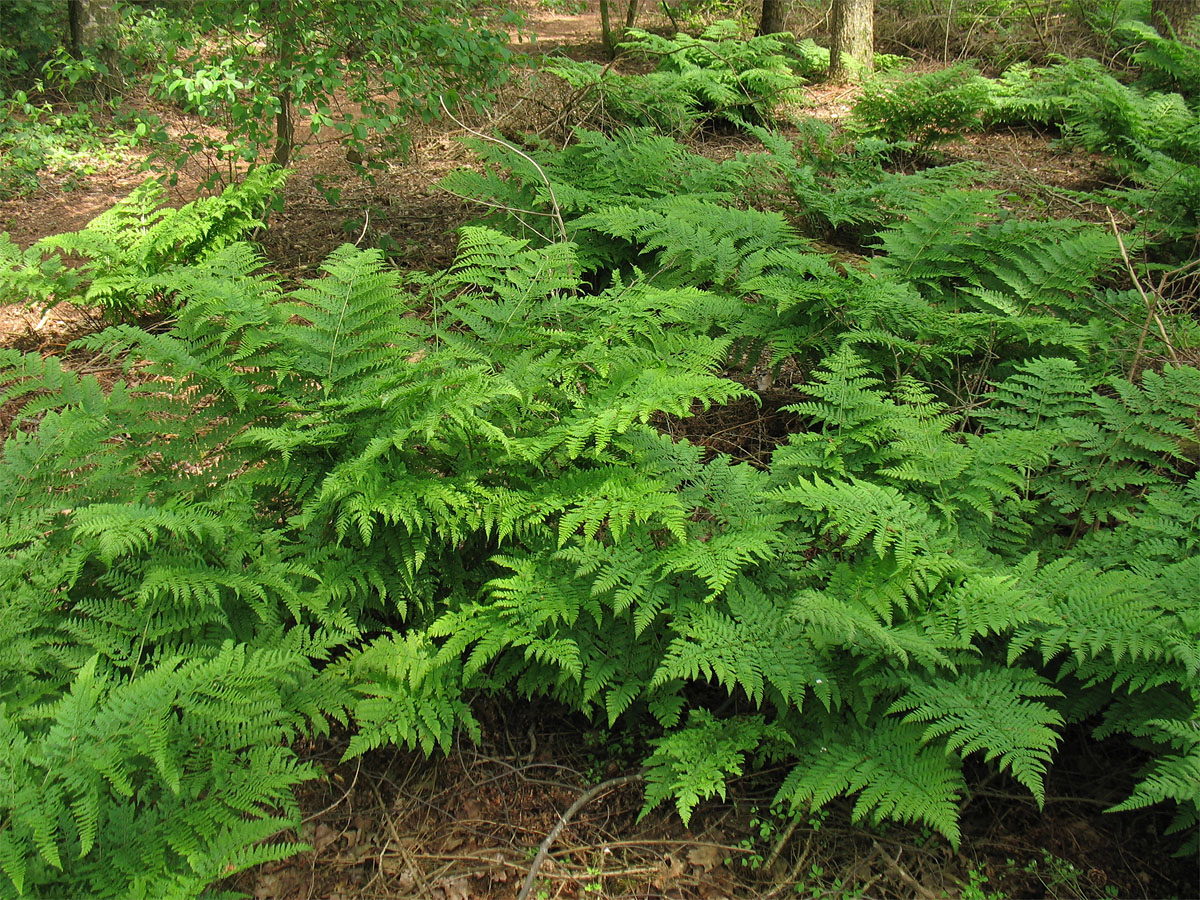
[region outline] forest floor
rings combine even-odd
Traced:
[[[527,897],[816,898],[1125,898],[1200,897],[1200,862],[1171,858],[1171,843],[1159,837],[1170,815],[1153,809],[1113,816],[1102,811],[1125,796],[1128,786],[1114,781],[1105,755],[1133,749],[1096,746],[1082,731],[1068,733],[1059,762],[1050,773],[1044,810],[1007,777],[988,777],[963,805],[963,843],[957,851],[924,828],[895,826],[867,828],[850,825],[850,803],[833,803],[823,816],[794,819],[770,809],[780,772],[762,770],[732,784],[728,798],[700,806],[688,828],[666,807],[639,820],[642,788],[620,777],[636,773],[646,734],[599,729],[544,702],[501,707],[484,701],[478,709],[483,736],[432,758],[394,748],[340,763],[349,736],[337,734],[300,749],[329,775],[302,791],[303,839],[312,850],[241,874],[227,886],[258,898],[419,898],[456,900],[517,897],[540,844],[590,786],[615,781],[580,807],[558,834]],[[389,163],[373,185],[356,181],[338,140],[321,135],[306,147],[261,243],[273,270],[292,280],[314,272],[330,251],[346,241],[386,247],[408,268],[437,269],[453,260],[457,228],[480,213],[477,207],[433,187],[438,178],[472,160],[458,140],[470,130],[538,133],[561,141],[572,124],[553,88],[520,71],[492,115],[420,128],[408,159]],[[946,161],[971,160],[987,172],[983,183],[1034,214],[1068,216],[1107,223],[1105,208],[1083,205],[1068,192],[1096,187],[1106,173],[1103,159],[1056,148],[1051,137],[1027,130],[978,135],[944,148]],[[46,235],[79,229],[145,178],[137,152],[86,176],[45,180],[34,194],[0,201],[0,226],[22,247]],[[63,304],[46,311],[0,306],[0,346],[51,354],[101,325],[89,311]],[[600,60],[599,26],[594,9],[574,16],[531,5],[523,49]],[[764,416],[743,423],[730,411],[688,424],[689,437],[728,453],[730,445],[752,455]],[[807,113],[835,123],[847,115],[856,95],[853,87],[816,85],[810,89]],[[702,133],[691,140],[692,150],[720,158],[757,148],[752,138]],[[194,198],[207,170],[198,162],[182,171],[170,194],[178,204]],[[134,97],[180,133],[198,123],[146,97]],[[340,205],[331,207],[312,184],[318,172],[344,184]]]

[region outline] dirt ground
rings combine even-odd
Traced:
[[[1108,817],[1101,812],[1128,792],[1105,767],[1106,753],[1135,753],[1126,747],[1100,749],[1081,732],[1069,734],[1061,758],[1050,774],[1044,811],[1006,777],[980,775],[982,785],[964,805],[964,843],[955,851],[940,837],[916,827],[859,828],[850,823],[850,805],[835,803],[824,815],[794,819],[771,812],[771,798],[783,773],[765,770],[733,783],[727,800],[702,805],[687,828],[666,807],[639,819],[643,793],[635,777],[647,737],[635,731],[610,733],[548,704],[505,705],[480,700],[483,739],[429,759],[395,748],[340,763],[349,736],[338,734],[299,749],[328,775],[309,784],[301,797],[305,820],[299,836],[312,850],[238,875],[226,887],[263,900],[422,898],[428,900],[602,898],[974,898],[1200,898],[1200,861],[1171,859],[1172,844],[1159,837],[1170,817],[1155,809]],[[420,128],[408,159],[390,163],[372,185],[354,179],[339,142],[322,135],[306,147],[262,242],[270,264],[288,278],[304,277],[341,243],[386,244],[405,267],[432,269],[452,261],[457,228],[479,213],[472,205],[432,187],[439,177],[472,160],[457,139],[471,130],[555,128],[553,89],[517,73],[494,114]],[[1021,196],[1044,214],[1096,219],[1104,213],[1071,196],[1104,177],[1103,160],[1054,148],[1051,136],[1015,131],[978,136],[944,148],[947,161],[971,160],[987,170],[986,183]],[[0,201],[0,226],[22,247],[48,234],[78,229],[145,178],[137,154],[126,154],[121,164],[101,169],[68,190],[48,179],[34,195]],[[101,326],[89,311],[63,304],[46,311],[0,306],[0,347],[61,354],[70,341]],[[523,49],[600,60],[596,8],[577,15],[538,6],[528,0],[529,33],[519,40]],[[747,455],[781,425],[768,404],[731,429],[728,418],[693,421],[694,438],[722,451],[740,447]],[[852,88],[813,85],[808,113],[836,123],[847,115],[856,95]],[[694,147],[718,157],[755,148],[745,137],[700,135]],[[206,172],[199,163],[183,171],[170,196],[179,204],[193,198]],[[319,172],[345,185],[340,204],[331,208],[312,183]],[[142,97],[174,130],[196,127],[177,111]],[[530,889],[520,894],[540,847],[553,832]],[[661,28],[670,24],[659,15],[643,24]]]

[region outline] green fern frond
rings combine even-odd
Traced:
[[[335,677],[345,678],[360,697],[352,706],[352,715],[360,727],[346,751],[346,757],[357,756],[386,742],[421,748],[428,754],[438,747],[447,752],[456,729],[461,726],[477,736],[478,726],[467,705],[461,698],[461,667],[438,654],[426,637],[416,633],[405,636],[389,635],[378,638],[336,667]]]
[[[776,795],[776,802],[786,802],[794,809],[819,809],[841,794],[858,794],[851,816],[857,822],[869,816],[875,823],[887,818],[903,821],[921,821],[944,834],[954,847],[962,840],[958,820],[958,801],[966,787],[957,761],[938,748],[922,744],[922,728],[885,718],[866,727],[848,724],[835,725],[820,735],[805,735],[804,743],[797,746],[796,763]]]
[[[937,532],[926,510],[915,504],[910,497],[891,487],[857,479],[826,481],[814,476],[810,481],[799,477],[788,487],[780,489],[776,495],[781,501],[795,504],[816,515],[817,527],[843,540],[847,548],[855,548],[869,539],[871,548],[879,558],[891,552],[900,563],[912,563],[919,554],[930,552],[941,540],[929,538]]]
[[[163,276],[205,258],[242,239],[261,226],[264,209],[283,186],[287,171],[268,166],[251,170],[242,182],[229,186],[220,196],[196,200],[177,210],[164,207],[165,193],[157,181],[149,180],[79,231],[45,238],[35,244],[17,267],[7,252],[0,268],[0,290],[25,292],[27,299],[65,301],[101,306],[110,320],[125,320],[148,314],[162,314],[177,303],[159,280]],[[63,268],[63,258],[75,255],[85,260],[74,272]]]
[[[717,719],[705,710],[692,710],[684,728],[655,741],[656,749],[646,761],[646,792],[641,817],[669,798],[674,798],[677,810],[686,825],[700,800],[715,796],[724,798],[728,776],[741,774],[748,754],[764,743],[787,744],[791,742],[784,731],[758,717],[742,717],[734,719]]]
[[[293,301],[284,307],[286,312],[307,321],[307,325],[289,324],[281,327],[282,334],[287,339],[290,361],[296,376],[315,379],[326,395],[361,386],[378,373],[402,364],[400,353],[386,346],[381,337],[393,335],[392,319],[400,310],[399,274],[385,269],[382,254],[377,251],[360,251],[350,245],[343,245],[331,255],[322,267],[325,277],[311,280],[292,294]]]
[[[1040,358],[1020,364],[1016,373],[995,386],[989,407],[976,414],[999,426],[1037,430],[1044,425],[1071,418],[1090,411],[1089,392],[1078,366],[1073,360],[1061,358]]]
[[[985,668],[974,672],[960,673],[954,680],[914,685],[905,696],[892,704],[888,713],[905,712],[904,723],[928,723],[922,738],[925,742],[944,737],[947,748],[964,756],[982,751],[987,762],[995,759],[1032,793],[1040,806],[1045,802],[1044,776],[1060,737],[1056,728],[1063,726],[1063,717],[1056,711],[1035,698],[1062,697],[1062,692],[1032,672],[1011,669]]]
[[[758,706],[768,699],[783,708],[802,708],[805,695],[811,691],[828,708],[837,702],[839,691],[835,678],[801,625],[800,618],[791,614],[786,603],[780,605],[743,578],[734,589],[727,592],[726,609],[711,605],[699,606],[671,626],[678,636],[673,639],[651,684],[658,687],[675,679],[715,681],[732,694],[739,688]]]

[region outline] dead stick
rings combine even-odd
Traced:
[[[796,814],[792,819],[779,838],[772,849],[763,866],[764,870],[769,872],[777,861],[788,842],[800,823],[801,817]]]
[[[641,773],[621,776],[604,781],[585,792],[566,810],[541,844],[523,884],[515,900],[527,900],[532,890],[538,873],[556,839],[574,815],[585,805],[596,797],[614,788],[629,783],[644,781],[644,777]]]
[[[808,859],[816,832],[810,832],[806,840],[802,853],[793,864],[788,874],[783,880],[776,883],[774,887],[763,896],[760,900],[771,900],[796,884],[802,868]]]
[[[913,877],[899,862],[903,849],[902,847],[893,861],[887,854],[882,854],[884,860],[886,860],[889,868],[903,883],[914,891],[923,900],[938,900],[938,895],[932,892]],[[877,842],[873,842],[877,848]]]
[[[569,242],[568,234],[555,193],[553,185],[543,168],[530,156],[511,143],[471,128],[454,116],[445,103],[443,97],[439,95],[439,104],[446,115],[456,124],[465,131],[478,138],[505,147],[520,156],[533,166],[547,186],[549,199],[552,210],[552,216],[558,225],[561,240],[564,244]]]
[[[1145,334],[1151,318],[1157,323],[1158,329],[1166,347],[1174,362],[1178,365],[1179,359],[1167,334],[1163,323],[1156,309],[1156,300],[1152,302],[1143,288],[1132,266],[1124,243],[1111,208],[1106,208],[1125,265],[1135,287],[1148,309],[1148,318],[1131,366],[1131,377],[1139,359]]]

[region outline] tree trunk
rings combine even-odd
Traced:
[[[637,16],[639,8],[640,0],[629,0],[624,27],[624,31],[627,32],[635,26]]]
[[[874,0],[834,0],[832,7],[831,26],[830,66],[828,76],[831,81],[843,81],[850,77],[871,73],[873,66],[873,32]]]
[[[758,33],[761,35],[782,33],[789,31],[787,22],[790,4],[790,0],[763,0],[762,11]]]
[[[291,88],[285,88],[280,92],[279,101],[279,108],[276,118],[276,140],[272,157],[272,163],[281,167],[288,167],[295,144],[294,133],[294,118]]]
[[[68,11],[71,53],[78,59],[90,57],[100,62],[107,71],[101,74],[94,85],[99,96],[106,98],[119,89],[121,79],[118,53],[119,35],[119,17],[113,0],[69,0]]]
[[[1151,7],[1151,22],[1163,36],[1182,36],[1186,31],[1193,18],[1200,14],[1200,0],[1152,0]]]
[[[293,72],[296,50],[300,43],[293,24],[296,20],[296,14],[293,8],[293,0],[279,0],[279,26],[275,34],[276,43],[275,52],[279,67],[280,79],[278,91],[278,109],[276,115],[276,139],[271,162],[281,167],[288,167],[295,147],[293,88],[295,76]]]
[[[612,31],[609,0],[600,0],[599,4],[600,10],[602,46],[606,55],[611,59],[615,53],[615,44]]]

